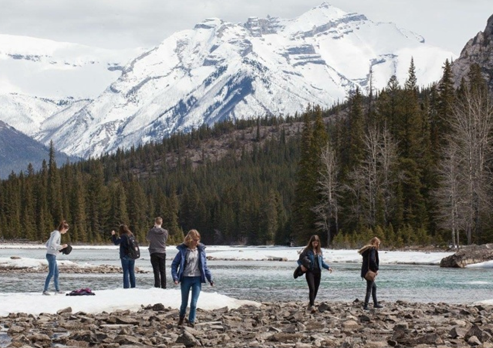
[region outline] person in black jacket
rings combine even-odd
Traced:
[[[370,270],[374,272],[378,275],[379,265],[379,259],[378,250],[381,243],[380,239],[374,236],[368,243],[358,251],[362,256],[361,278],[364,278],[366,273]],[[368,310],[368,305],[371,294],[373,299],[374,304],[374,308],[382,308],[382,305],[379,304],[377,300],[377,294],[376,289],[377,289],[375,281],[366,280],[367,282],[366,293],[364,305],[363,309]]]
[[[165,270],[166,262],[166,245],[168,237],[168,231],[161,227],[163,220],[161,217],[156,217],[154,227],[148,231],[146,239],[149,243],[149,247],[150,259],[153,270],[154,276],[154,287],[160,287],[164,289],[166,288],[166,274]]]
[[[136,285],[134,267],[135,269],[135,260],[131,259],[127,254],[127,250],[129,245],[128,237],[133,235],[129,228],[123,224],[119,228],[119,237],[116,236],[116,232],[112,229],[112,240],[114,244],[120,246],[119,250],[119,254],[121,261],[123,272],[123,288],[135,288]]]

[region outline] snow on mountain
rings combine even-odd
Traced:
[[[439,79],[445,59],[455,58],[452,53],[426,44],[422,37],[390,23],[375,23],[360,14],[348,13],[325,3],[292,20],[270,17],[263,19],[252,17],[243,24],[228,23],[216,18],[207,19],[193,28],[173,34],[156,47],[140,55],[123,68],[121,76],[93,100],[75,112],[62,112],[53,117],[40,117],[39,131],[31,133],[44,144],[54,141],[56,148],[69,154],[84,157],[94,156],[154,140],[158,140],[176,131],[188,131],[192,128],[226,119],[241,119],[269,115],[287,115],[302,111],[310,104],[318,104],[325,107],[345,98],[348,92],[358,87],[365,91],[369,84],[369,71],[373,70],[373,86],[383,88],[394,73],[402,83],[407,77],[407,70],[413,57],[419,84],[426,85]],[[64,75],[59,68],[58,73],[75,85],[72,74]],[[90,58],[78,61],[82,66],[89,67]],[[109,68],[108,62],[97,66]],[[56,67],[62,68],[63,63],[57,61]],[[18,85],[15,80],[9,81],[13,85]],[[71,65],[65,70],[73,71]],[[66,134],[77,135],[70,138]]]

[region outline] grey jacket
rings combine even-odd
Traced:
[[[62,248],[60,244],[61,240],[61,233],[57,230],[55,230],[51,232],[50,239],[46,242],[47,254],[57,255],[58,254],[60,249]]]
[[[168,237],[168,231],[161,227],[155,226],[148,231],[146,239],[149,243],[149,254],[158,253],[166,253],[166,244]]]

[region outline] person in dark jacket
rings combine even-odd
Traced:
[[[123,224],[119,226],[119,237],[116,236],[116,232],[112,229],[112,240],[115,245],[119,245],[119,254],[121,261],[123,272],[123,288],[135,288],[136,284],[134,268],[135,268],[135,260],[131,259],[127,254],[127,250],[129,245],[128,237],[133,235],[129,228]]]
[[[305,275],[309,290],[309,302],[308,309],[312,312],[316,312],[316,308],[314,306],[314,302],[316,298],[321,280],[321,273],[322,269],[326,269],[330,272],[332,272],[332,268],[324,262],[320,242],[318,235],[312,235],[307,245],[301,253],[299,257],[298,262],[303,272],[306,272]]]
[[[149,243],[149,247],[150,259],[153,270],[154,276],[154,287],[160,287],[164,289],[166,288],[166,273],[165,269],[166,263],[166,245],[168,237],[168,231],[161,227],[163,221],[161,217],[156,217],[154,227],[148,231],[146,239]]]
[[[212,287],[214,285],[212,276],[207,266],[205,249],[204,245],[200,243],[200,235],[197,230],[193,229],[188,232],[185,238],[184,243],[177,246],[178,252],[173,261],[171,267],[172,277],[175,284],[181,283],[181,305],[179,315],[179,320],[178,325],[183,325],[190,291],[192,291],[192,298],[190,303],[189,324],[192,328],[195,324],[197,303],[201,289],[202,283],[209,282]]]
[[[370,270],[374,272],[378,275],[379,265],[379,259],[378,250],[381,243],[380,239],[374,236],[368,243],[358,251],[362,256],[361,278],[364,278],[366,273]],[[374,304],[374,308],[382,308],[382,305],[379,304],[377,300],[377,289],[375,280],[371,281],[366,279],[367,284],[366,289],[366,294],[363,309],[368,310],[368,305],[371,294],[373,299]]]

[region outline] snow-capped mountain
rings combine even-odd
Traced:
[[[216,18],[207,19],[190,30],[178,32],[165,39],[160,45],[140,55],[123,68],[121,76],[113,82],[95,100],[79,103],[80,107],[60,108],[54,113],[40,118],[39,130],[27,132],[46,145],[53,139],[56,148],[69,154],[84,157],[94,156],[158,139],[177,131],[187,131],[204,123],[209,124],[226,119],[239,119],[270,115],[286,115],[305,110],[308,104],[318,104],[325,107],[345,98],[348,92],[358,87],[365,91],[369,84],[369,74],[372,69],[373,87],[383,88],[394,73],[403,83],[413,57],[419,84],[426,85],[439,79],[445,59],[454,59],[453,53],[427,45],[422,37],[390,23],[375,23],[360,14],[348,13],[325,3],[292,20],[270,17],[263,19],[252,17],[242,24],[229,23]],[[11,120],[7,122],[24,132],[26,127]]]

